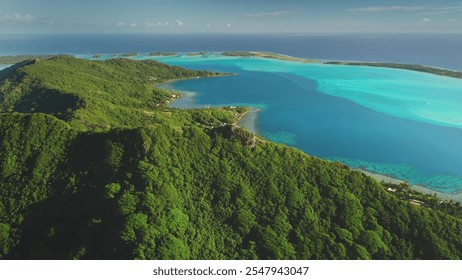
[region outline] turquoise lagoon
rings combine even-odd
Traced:
[[[230,105],[242,105],[260,108],[255,129],[267,139],[299,148],[308,154],[335,161],[339,161],[349,166],[391,176],[444,193],[457,193],[462,191],[462,80],[406,70],[371,67],[297,63],[272,59],[254,58],[226,57],[216,54],[198,56],[179,55],[172,57],[158,57],[154,59],[166,63],[189,68],[233,72],[238,75],[224,77],[178,81],[167,86],[185,92],[185,96],[171,105],[183,108]]]
[[[198,56],[179,55],[170,57],[137,56],[133,59],[155,59],[162,62],[194,69],[212,70],[237,73],[233,76],[177,81],[166,86],[184,92],[184,97],[172,103],[175,107],[188,108],[209,106],[240,105],[259,108],[258,115],[251,114],[244,124],[267,139],[299,148],[308,154],[335,161],[339,161],[353,168],[359,168],[405,180],[412,184],[417,184],[436,191],[448,194],[462,193],[462,80],[405,70],[384,68],[300,63],[270,59],[256,58],[224,57],[216,53]],[[109,59],[114,55],[107,55],[100,59]],[[0,65],[1,69],[11,65]]]

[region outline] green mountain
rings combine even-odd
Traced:
[[[462,219],[457,209],[451,214],[441,206],[426,207],[413,205],[388,192],[375,180],[338,163],[333,163],[309,156],[296,149],[266,141],[235,125],[244,108],[222,108],[195,110],[177,110],[166,106],[176,93],[156,88],[152,84],[176,79],[216,76],[220,73],[193,71],[149,61],[111,60],[102,62],[82,60],[70,57],[24,61],[0,72],[0,203],[0,258],[9,259],[322,259],[460,259],[462,255]]]

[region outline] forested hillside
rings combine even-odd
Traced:
[[[69,57],[59,57],[51,59],[25,62],[0,72],[0,179],[0,258],[9,259],[371,259],[460,259],[462,255],[462,219],[439,210],[413,205],[390,194],[375,180],[338,163],[332,163],[309,156],[296,149],[266,141],[233,124],[245,109],[237,108],[190,110],[176,110],[165,106],[175,93],[154,89],[152,84],[173,79],[217,75],[218,73],[190,71],[149,61],[112,60],[104,62],[85,61]]]
[[[80,129],[107,129],[115,127],[130,127],[141,126],[155,122],[162,118],[157,109],[174,98],[172,92],[153,87],[153,83],[160,83],[181,78],[190,78],[216,76],[220,73],[201,71],[193,71],[178,67],[173,67],[153,61],[132,61],[125,59],[115,59],[107,61],[91,61],[65,56],[60,56],[49,59],[37,59],[25,61],[1,72],[0,76],[3,80],[0,85],[0,112],[46,113],[67,121],[74,127]]]

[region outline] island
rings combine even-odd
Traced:
[[[422,72],[437,75],[450,77],[457,78],[462,78],[462,72],[446,69],[415,64],[408,64],[385,62],[369,62],[347,61],[325,61],[313,59],[303,58],[294,57],[276,53],[255,51],[228,51],[221,54],[225,56],[248,57],[257,57],[275,59],[289,61],[308,63],[320,63],[328,65],[337,65],[360,66],[366,66],[401,69]]]
[[[450,77],[462,79],[462,72],[445,69],[426,66],[415,64],[388,63],[386,62],[362,62],[340,61],[326,61],[325,64],[341,65],[358,66],[382,67],[387,68],[391,68],[402,69],[421,72],[437,75]]]
[[[148,54],[151,56],[174,56],[178,54],[175,52],[152,52]]]
[[[319,62],[318,60],[301,58],[294,57],[281,54],[271,53],[272,52],[250,51],[229,51],[221,53],[224,56],[228,56],[249,57],[257,57],[275,59],[282,60],[299,62],[308,63],[314,63]]]
[[[211,71],[197,71],[166,65],[152,60],[138,61],[120,58],[101,61],[59,56],[46,59],[26,60],[0,72],[0,233],[0,259],[303,259],[462,259],[462,210],[455,204],[426,202],[424,197],[416,197],[402,184],[381,183],[371,177],[337,162],[331,162],[308,155],[297,149],[266,140],[235,124],[249,109],[241,107],[226,107],[182,110],[168,107],[168,102],[179,94],[157,87],[161,82],[198,77],[214,78],[223,74]]]
[[[123,53],[125,54],[121,54],[118,56],[122,57],[131,58],[129,57],[134,57],[140,55],[137,53]]]
[[[188,56],[200,56],[205,55],[210,53],[207,52],[189,52],[185,54]]]

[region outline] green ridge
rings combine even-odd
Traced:
[[[176,94],[169,91],[153,87],[153,85],[181,78],[191,78],[215,76],[220,73],[201,71],[192,71],[177,67],[168,66],[154,61],[132,61],[125,59],[116,59],[105,61],[91,61],[62,56],[49,59],[37,59],[23,62],[6,71],[6,79],[0,83],[0,112],[10,112],[14,111],[27,113],[34,112],[41,112],[53,115],[59,118],[70,122],[73,126],[83,129],[109,129],[113,127],[135,127],[154,122],[165,117],[157,111],[159,107],[164,107]]]
[[[435,204],[431,210],[424,206],[416,206],[389,193],[375,180],[338,163],[332,163],[309,156],[296,149],[266,141],[233,124],[245,110],[241,108],[223,108],[196,110],[176,110],[164,106],[174,93],[154,89],[151,84],[175,79],[217,75],[217,73],[192,71],[148,61],[113,60],[105,62],[88,61],[65,57],[31,61],[0,72],[0,100],[0,164],[0,258],[8,259],[371,259],[458,259],[462,257],[461,212],[452,209],[452,214]]]
[[[41,58],[44,59],[50,58],[55,56],[53,55],[18,55],[16,56],[0,56],[0,64],[14,64],[19,63],[26,60]]]

